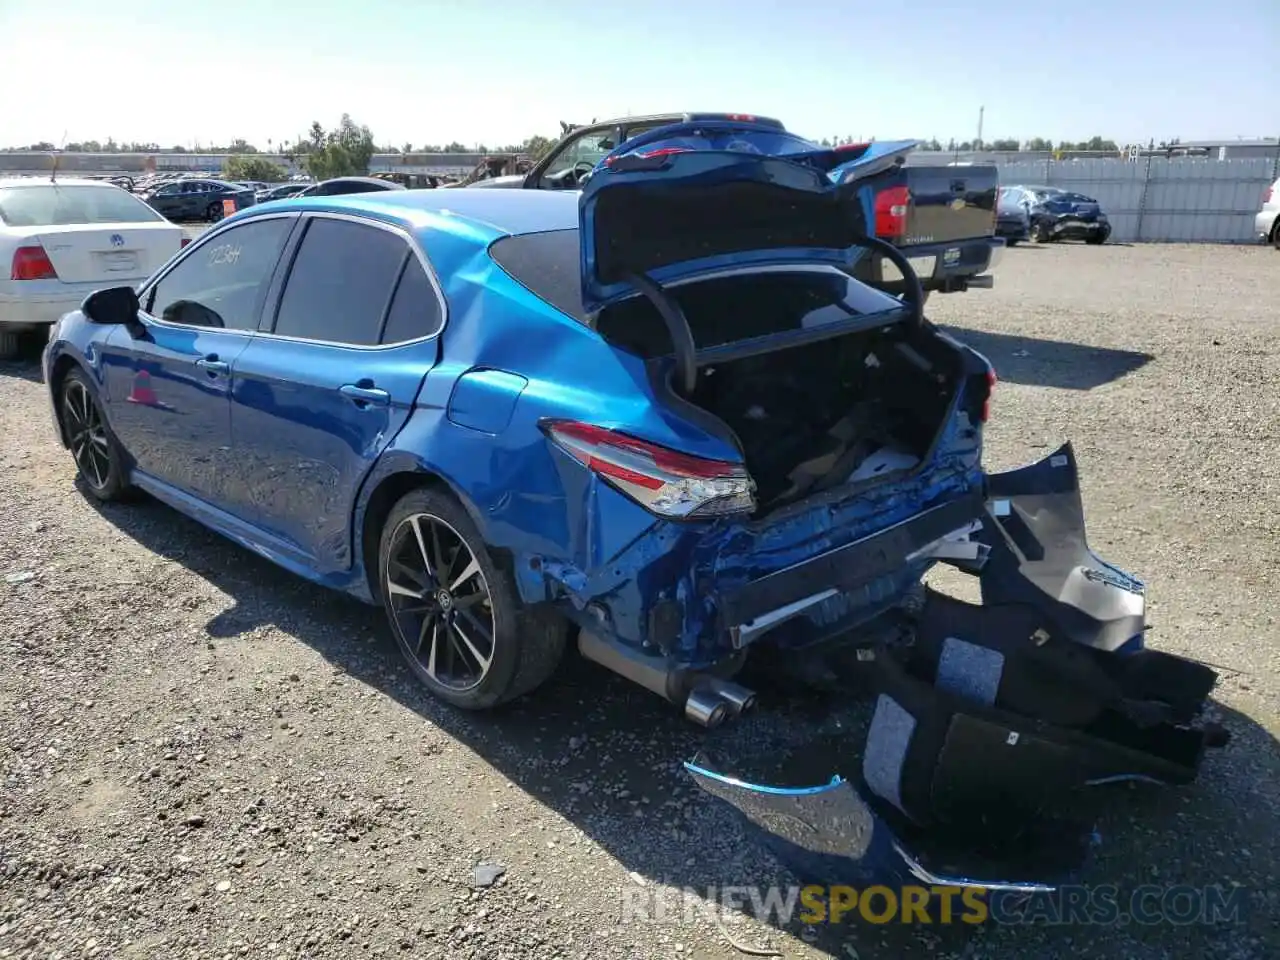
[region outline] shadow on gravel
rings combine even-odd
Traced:
[[[704,932],[735,955],[708,915],[726,887],[785,890],[797,882],[747,833],[736,816],[697,792],[679,765],[703,747],[730,753],[795,739],[801,717],[809,730],[852,736],[865,720],[864,708],[812,697],[799,701],[760,685],[761,708],[740,722],[711,732],[696,729],[659,698],[569,653],[559,674],[535,695],[490,714],[468,714],[442,705],[423,692],[403,666],[378,610],[295,578],[153,500],[127,505],[96,506],[106,519],[154,553],[181,564],[229,596],[233,606],[207,623],[210,638],[226,643],[261,626],[274,626],[314,649],[335,668],[391,698],[469,748],[505,778],[576,827],[632,873],[645,877],[644,896],[658,884],[694,892]],[[1102,788],[1087,801],[1098,811],[1102,844],[1085,880],[1092,885],[1115,884],[1122,908],[1144,883],[1202,888],[1250,875],[1239,869],[1241,856],[1253,857],[1260,878],[1275,852],[1280,825],[1266,784],[1280,782],[1280,752],[1271,736],[1248,717],[1225,709],[1222,720],[1235,736],[1232,745],[1209,759],[1199,784],[1181,789]],[[1240,923],[1054,926],[872,924],[856,916],[839,926],[804,927],[797,908],[789,920],[767,914],[770,924],[837,958],[1005,956],[1054,960],[1059,956],[1229,956],[1236,960],[1274,956],[1262,942],[1280,905],[1269,891],[1249,888]],[[600,893],[602,918],[632,924],[620,938],[657,944],[663,934],[678,940],[680,931]],[[728,922],[736,940],[757,948],[750,928]],[[551,835],[535,833],[519,842],[526,857]],[[662,900],[678,920],[684,907],[678,894]]]
[[[977,350],[991,361],[1001,381],[1028,385],[1087,391],[1117,380],[1141,368],[1155,358],[1149,354],[1054,340],[983,331],[948,325],[939,325],[941,329]]]
[[[20,338],[20,353],[18,357],[10,360],[0,360],[0,377],[17,378],[36,383],[44,382],[41,364],[41,355],[45,341],[39,335],[29,334]]]

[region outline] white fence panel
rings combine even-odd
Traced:
[[[1254,216],[1261,207],[1263,192],[1277,176],[1277,160],[1265,157],[1221,160],[1150,157],[1133,162],[1116,157],[1060,161],[1042,160],[1009,162],[998,166],[1001,184],[1047,185],[1077,191],[1097,199],[1113,224],[1113,238],[1120,241],[1253,243],[1254,239]]]

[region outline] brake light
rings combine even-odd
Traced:
[[[575,421],[547,421],[542,428],[560,449],[624,494],[655,514],[676,519],[711,517],[752,511],[755,507],[754,494],[755,484],[742,464],[690,456],[610,429]]]
[[[45,250],[40,244],[17,247],[13,255],[11,269],[11,280],[58,280],[58,275]]]
[[[877,193],[875,199],[875,235],[883,238],[900,238],[906,234],[908,210],[911,198],[908,188],[904,186],[889,187]]]
[[[997,376],[993,368],[988,367],[986,374],[987,391],[982,406],[980,416],[980,422],[985,423],[989,421],[992,395],[997,382]]]
[[[852,142],[839,145],[834,148],[835,152],[843,152],[864,151],[869,148],[870,142]]]
[[[730,121],[739,122],[756,122],[758,118],[753,115],[741,114],[728,114],[726,118]]]
[[[181,238],[180,245],[180,249],[184,248],[192,242],[190,238],[185,236]]]
[[[1268,186],[1265,190],[1263,196],[1263,203],[1269,203],[1273,196],[1273,186]]]

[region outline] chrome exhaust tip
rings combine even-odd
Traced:
[[[685,703],[684,711],[687,718],[706,728],[715,728],[722,724],[733,712],[729,702],[718,693],[708,687],[702,687],[691,692]]]
[[[755,706],[757,698],[756,692],[732,681],[719,678],[710,678],[707,682],[707,687],[726,702],[734,716],[742,714]]]

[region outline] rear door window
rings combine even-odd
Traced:
[[[379,343],[383,320],[409,250],[405,240],[393,232],[374,226],[330,218],[313,218],[301,242],[282,295],[274,327],[275,334],[303,339],[353,345],[375,345]]]
[[[381,338],[383,344],[401,343],[430,336],[439,330],[442,322],[440,301],[428,275],[416,256],[410,256],[406,262],[389,309]]]
[[[148,290],[142,307],[152,316],[170,323],[226,329],[252,330],[257,328],[263,295],[278,261],[293,222],[292,218],[277,217],[252,221],[232,227],[190,251],[185,257]]]
[[[52,183],[35,186],[22,186],[0,189],[0,222],[14,227],[37,227],[87,224],[160,222],[163,218],[150,207],[120,188],[107,185],[79,186],[61,186]]]

